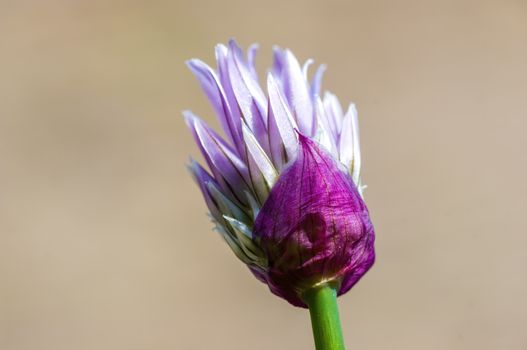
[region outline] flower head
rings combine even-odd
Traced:
[[[291,51],[274,48],[274,64],[268,73],[266,93],[260,86],[254,64],[257,45],[250,46],[246,57],[234,41],[230,41],[228,47],[220,44],[216,48],[217,66],[215,70],[196,58],[187,63],[197,77],[214,109],[226,136],[222,138],[200,119],[188,111],[184,112],[185,119],[211,172],[192,160],[189,168],[202,192],[216,228],[234,252],[262,282],[267,283],[272,292],[297,306],[306,307],[302,297],[304,292],[322,283],[334,283],[340,295],[349,290],[366,272],[374,262],[374,231],[363,199],[360,178],[360,156],[357,113],[353,103],[344,114],[336,97],[327,91],[322,99],[319,94],[324,66],[320,66],[309,83],[307,76],[310,59],[301,67]]]

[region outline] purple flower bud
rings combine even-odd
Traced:
[[[311,81],[307,79],[310,59],[301,67],[290,50],[274,49],[274,64],[267,76],[266,90],[260,86],[254,65],[257,46],[251,45],[246,58],[235,42],[231,41],[228,46],[220,45],[216,47],[217,70],[213,69],[200,60],[190,60],[187,65],[197,77],[212,105],[226,136],[225,140],[189,111],[184,111],[185,119],[209,168],[210,173],[193,160],[188,167],[203,194],[216,229],[240,260],[244,262],[258,279],[268,284],[272,292],[297,306],[305,307],[302,297],[303,292],[322,283],[331,283],[337,287],[339,295],[350,289],[371,266],[374,260],[374,232],[362,195],[360,172],[361,163],[357,111],[352,103],[345,114],[336,97],[327,91],[321,99],[320,90],[325,64],[319,67]]]
[[[346,293],[374,263],[374,232],[367,209],[351,178],[339,168],[336,162],[313,142],[304,136],[299,136],[300,147],[297,159],[282,173],[257,217],[253,231],[253,236],[266,255],[269,266],[264,278],[273,292],[297,306],[306,306],[301,299],[302,293],[320,283],[331,282],[338,286],[338,294]]]

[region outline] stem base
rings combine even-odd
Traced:
[[[304,293],[303,298],[309,308],[316,350],[345,350],[338,310],[337,299],[337,293],[335,288],[328,284],[324,284],[309,290]]]

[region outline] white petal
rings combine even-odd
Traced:
[[[314,77],[313,77],[310,89],[310,92],[312,96],[312,98],[315,98],[320,95],[320,91],[322,82],[322,78],[324,73],[326,69],[327,68],[325,64],[321,64],[315,73]]]
[[[297,134],[294,130],[298,128],[293,118],[276,82],[272,74],[268,74],[268,90],[270,105],[273,110],[274,117],[284,145],[288,158],[293,159],[296,155],[298,144],[298,139]]]
[[[336,96],[329,92],[326,92],[323,101],[327,116],[330,123],[331,128],[335,135],[338,136],[342,128],[343,114],[342,108]]]
[[[304,78],[299,64],[297,60],[290,50],[285,50],[285,65],[284,69],[285,75],[283,78],[285,93],[291,107],[293,114],[301,132],[307,136],[312,136],[314,121],[313,107],[312,102],[308,88],[308,83]]]
[[[339,148],[340,161],[346,166],[356,185],[358,184],[360,169],[360,153],[358,135],[357,115],[357,111],[354,104],[351,104],[343,120]]]
[[[358,114],[356,108],[353,103],[350,107],[352,118],[353,143],[353,161],[351,169],[352,173],[352,177],[355,183],[359,184],[361,165],[361,159],[360,144],[359,133]]]
[[[305,80],[308,81],[308,74],[309,68],[314,62],[314,60],[312,59],[308,59],[304,64],[302,68],[302,72]]]
[[[255,137],[246,125],[242,123],[242,129],[243,133],[244,141],[250,154],[255,162],[258,168],[261,172],[270,189],[275,184],[278,174],[271,161],[267,156],[265,152],[261,147]]]
[[[338,159],[338,151],[335,138],[329,126],[326,114],[321,100],[318,96],[315,101],[316,105],[317,131],[315,137],[318,143],[324,147],[331,155]]]

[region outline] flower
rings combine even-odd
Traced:
[[[325,283],[333,283],[339,296],[346,292],[364,275],[374,262],[374,231],[362,194],[363,187],[360,180],[360,156],[357,111],[352,103],[345,114],[336,97],[327,91],[322,99],[319,95],[324,65],[319,67],[312,80],[308,81],[308,67],[314,62],[310,59],[301,67],[291,51],[274,48],[274,63],[267,75],[267,94],[260,86],[254,64],[257,45],[249,47],[247,57],[232,39],[227,46],[220,44],[216,46],[217,70],[197,59],[186,62],[197,78],[214,109],[225,134],[224,139],[188,110],[184,112],[185,119],[208,166],[210,173],[194,160],[190,162],[189,169],[200,188],[205,200],[215,227],[239,259],[244,262],[258,279],[267,284],[272,292],[296,306],[307,307],[301,295],[312,288]]]

